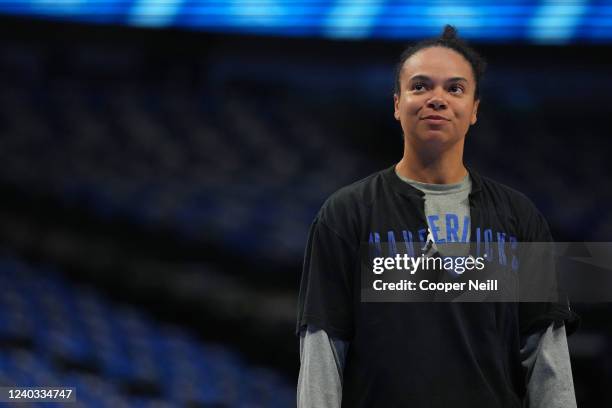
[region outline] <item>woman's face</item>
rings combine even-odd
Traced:
[[[400,76],[400,93],[394,96],[394,116],[401,124],[405,138],[410,143],[425,143],[442,147],[447,147],[463,141],[470,125],[476,124],[479,100],[475,100],[475,80],[471,65],[460,53],[444,47],[436,46],[420,50],[405,61]]]

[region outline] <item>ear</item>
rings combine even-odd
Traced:
[[[399,106],[399,95],[396,93],[394,93],[394,116],[397,121],[401,120],[400,119]]]
[[[475,101],[471,117],[470,124],[473,125],[477,122],[477,113],[480,101],[479,99]]]

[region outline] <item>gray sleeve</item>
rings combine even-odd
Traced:
[[[524,408],[545,408],[549,407],[562,408],[576,408],[576,403],[567,340],[565,326],[554,327],[553,322],[545,331],[528,336],[521,350],[522,363],[527,371],[527,393],[524,403]]]
[[[342,389],[342,374],[348,346],[348,342],[336,339],[330,339],[325,331],[310,325],[300,333],[300,368],[297,389],[297,408],[319,407],[324,408],[337,408],[341,407]]]

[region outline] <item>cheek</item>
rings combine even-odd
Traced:
[[[399,107],[399,110],[402,116],[406,117],[408,119],[411,117],[416,115],[421,108],[422,105],[416,100],[413,99],[403,100]]]
[[[417,125],[418,121],[418,117],[416,113],[413,108],[405,106],[403,110],[400,113],[400,120],[402,123],[404,127],[411,127],[411,128]]]
[[[473,104],[469,103],[467,104],[463,104],[457,107],[456,111],[456,116],[466,120],[470,120],[471,119],[474,107]]]

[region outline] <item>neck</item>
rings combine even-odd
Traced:
[[[398,173],[404,177],[425,183],[436,184],[450,184],[459,183],[468,173],[463,163],[463,143],[458,143],[452,148],[441,151],[435,151],[424,149],[419,149],[414,146],[410,145],[406,142],[404,148],[404,154],[402,158],[395,168]]]

